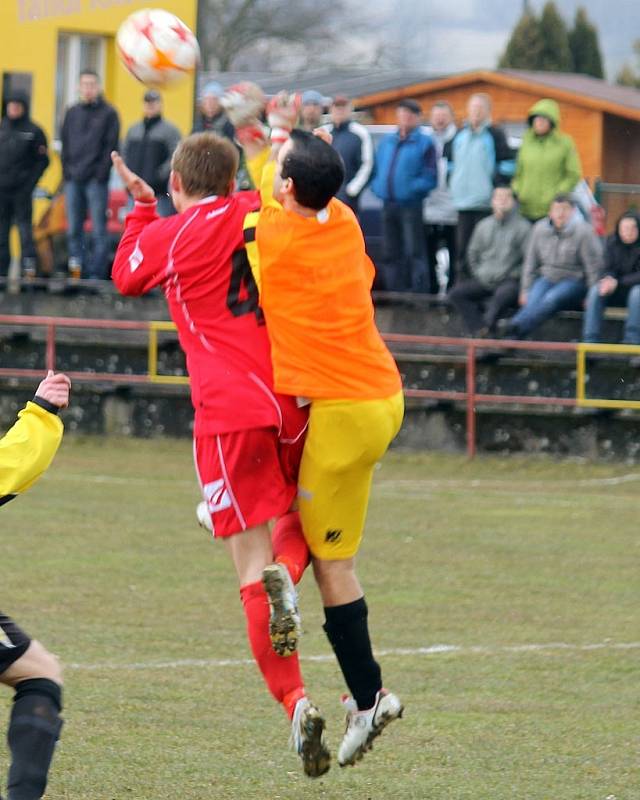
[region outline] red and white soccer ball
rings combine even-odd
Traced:
[[[170,12],[160,9],[144,9],[130,15],[119,28],[116,39],[117,50],[124,65],[134,77],[146,85],[155,88],[164,88],[181,80],[195,70],[199,62],[200,52],[196,37],[188,27],[177,17]]]

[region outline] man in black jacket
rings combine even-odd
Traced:
[[[143,119],[129,128],[125,138],[123,156],[128,167],[142,178],[156,193],[158,215],[165,217],[176,213],[168,193],[168,184],[171,167],[171,158],[181,138],[181,134],[177,127],[164,119],[162,115],[162,98],[156,90],[148,90],[143,97]]]
[[[6,97],[6,112],[0,123],[0,278],[6,278],[10,263],[9,236],[11,225],[16,223],[20,235],[22,258],[22,267],[25,277],[34,277],[36,273],[36,252],[32,232],[32,193],[38,181],[48,165],[47,140],[43,130],[30,120],[28,97],[23,93],[16,91]]]
[[[111,166],[111,152],[118,148],[119,120],[116,110],[103,99],[98,74],[86,69],[80,75],[79,88],[80,102],[68,109],[63,122],[61,135],[62,147],[61,155],[65,185],[65,194],[68,229],[69,271],[71,277],[108,278],[108,244],[106,226],[106,216],[108,197],[108,183]],[[93,246],[91,261],[86,261],[83,230],[87,207],[91,218]]]

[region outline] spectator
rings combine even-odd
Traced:
[[[13,223],[17,224],[21,245],[21,265],[24,276],[28,278],[35,277],[37,264],[36,251],[32,233],[32,193],[39,179],[49,164],[47,149],[47,140],[43,130],[30,119],[28,98],[23,92],[15,91],[6,96],[6,112],[0,123],[0,278],[7,278],[10,263],[9,234]]]
[[[240,156],[239,166],[236,175],[236,187],[241,190],[246,190],[254,188],[248,173],[244,152],[237,140],[235,128],[224,109],[222,102],[224,90],[221,84],[215,81],[209,81],[203,88],[200,94],[199,112],[193,128],[192,133],[205,132],[211,132],[233,141],[238,149]],[[125,158],[125,162],[129,165]]]
[[[531,226],[519,213],[510,186],[494,188],[492,199],[493,215],[480,221],[474,229],[468,249],[468,261],[472,277],[456,284],[447,297],[450,302],[462,316],[465,326],[471,335],[489,335],[495,332],[495,326],[506,310],[517,308],[521,271]]]
[[[331,122],[325,126],[332,136],[332,145],[342,158],[345,168],[345,179],[336,196],[358,213],[360,195],[369,182],[373,169],[374,160],[372,139],[366,127],[351,119],[352,107],[347,97],[339,95],[333,99],[330,110]]]
[[[449,162],[450,186],[454,204],[458,211],[458,222],[456,232],[457,267],[459,277],[465,271],[467,247],[476,223],[491,213],[491,195],[496,178],[513,175],[515,166],[512,153],[502,129],[491,124],[491,98],[486,94],[473,94],[468,103],[468,121],[445,148],[445,154]]]
[[[376,154],[376,169],[372,187],[375,194],[383,200],[383,222],[385,277],[386,287],[391,290],[429,292],[426,244],[422,218],[422,206],[425,198],[437,184],[436,163],[436,152],[431,138],[420,130],[421,108],[417,101],[403,98],[398,104],[396,110],[398,126],[396,131],[384,137],[379,143]]]
[[[162,118],[162,100],[158,91],[148,90],[143,97],[143,119],[131,126],[126,135],[123,151],[126,165],[152,187],[156,195],[158,214],[163,217],[170,216],[175,210],[168,194],[168,182],[171,169],[171,157],[181,138],[181,134],[177,127]]]
[[[512,187],[518,198],[522,214],[534,223],[548,214],[551,201],[557,194],[571,192],[582,177],[580,161],[573,139],[559,130],[560,114],[558,103],[550,99],[542,99],[530,109],[528,119],[529,127],[525,134],[518,154],[515,176],[512,183]]]
[[[61,155],[65,187],[66,210],[68,226],[69,275],[76,279],[83,275],[90,278],[108,279],[108,243],[106,225],[106,216],[108,197],[108,183],[111,166],[111,152],[117,148],[119,135],[119,119],[116,110],[102,98],[99,76],[91,70],[83,70],[80,75],[79,84],[80,102],[69,108],[65,114],[61,134],[62,150]],[[92,258],[85,264],[85,245],[83,229],[88,206],[92,227]]]
[[[440,101],[435,103],[431,110],[429,132],[436,148],[438,184],[426,198],[423,208],[423,218],[426,225],[427,251],[429,266],[429,284],[432,292],[445,288],[444,278],[448,289],[455,283],[455,237],[458,215],[448,185],[448,163],[444,153],[446,145],[451,142],[457,132],[452,107],[445,101]],[[446,262],[447,272],[439,277],[437,268],[439,253],[445,247],[447,251]]]
[[[193,128],[192,133],[203,132],[211,132],[233,141],[235,140],[235,129],[224,110],[221,102],[224,92],[222,85],[214,81],[210,81],[204,85],[199,98],[199,111]]]
[[[310,132],[321,126],[324,106],[324,98],[317,90],[308,90],[303,93],[301,98],[300,121],[299,127]]]
[[[523,269],[519,302],[522,307],[505,326],[504,331],[509,337],[524,338],[543,322],[560,311],[579,307],[586,295],[587,288],[596,284],[602,264],[602,253],[600,243],[590,226],[574,215],[574,205],[570,195],[560,194],[553,199],[548,217],[536,223],[533,228]]]
[[[618,221],[615,233],[608,238],[605,250],[603,276],[589,291],[587,299],[583,330],[583,342],[599,342],[603,313],[607,305],[626,305],[627,311],[623,343],[635,345],[640,345],[640,218],[637,212],[628,211]]]

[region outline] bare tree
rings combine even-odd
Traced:
[[[200,0],[198,33],[203,55],[204,68],[222,70],[253,68],[275,69],[292,56],[308,60],[309,56],[321,53],[326,57],[328,51],[337,45],[345,28],[345,0],[333,0],[330,6],[316,0],[220,0]]]

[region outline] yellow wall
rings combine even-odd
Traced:
[[[0,0],[0,72],[27,72],[33,75],[31,116],[44,128],[51,141],[53,131],[55,110],[55,80],[58,32],[94,34],[109,37],[106,55],[106,74],[102,76],[105,96],[117,109],[120,115],[122,135],[141,115],[144,87],[127,72],[118,59],[115,51],[114,36],[121,22],[131,13],[142,8],[157,7],[174,12],[195,32],[198,0]],[[190,131],[192,121],[194,86],[193,77],[164,92],[164,115],[185,134]],[[54,162],[42,182],[50,188],[53,180],[59,173]]]

